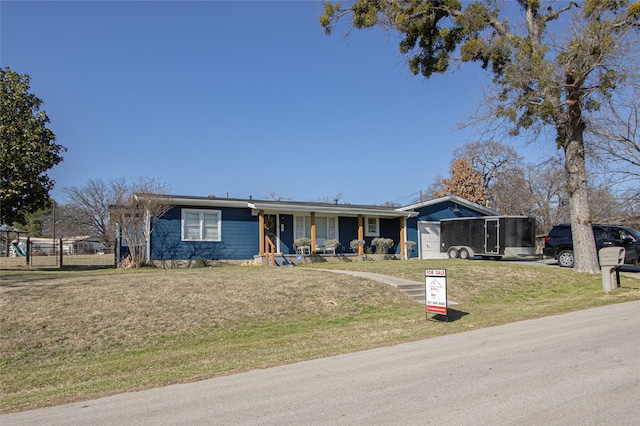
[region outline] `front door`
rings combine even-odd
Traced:
[[[496,253],[496,254],[500,252],[499,229],[499,223],[498,219],[486,219],[485,222],[485,252],[488,253]]]

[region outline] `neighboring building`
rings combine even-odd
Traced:
[[[302,255],[323,255],[328,253],[340,255],[354,254],[350,247],[351,240],[365,240],[365,247],[371,246],[372,240],[377,237],[393,239],[394,245],[393,252],[401,257],[442,258],[440,251],[431,248],[431,240],[439,235],[439,220],[446,218],[495,215],[497,212],[454,196],[450,196],[400,208],[386,206],[284,201],[162,195],[137,195],[141,198],[149,197],[171,207],[156,221],[146,248],[147,261],[166,261],[202,259],[238,261],[260,258],[276,253],[292,261]],[[293,243],[301,238],[309,239],[309,246],[300,248]],[[412,253],[406,253],[406,241],[413,241],[416,246]],[[340,243],[335,249],[328,250],[327,241],[336,240]],[[119,252],[124,254],[128,251],[121,240],[118,246]]]

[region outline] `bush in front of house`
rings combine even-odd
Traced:
[[[311,245],[311,239],[307,238],[298,238],[294,241],[294,245],[296,248],[303,247],[307,247]]]
[[[387,254],[388,250],[392,248],[394,244],[393,240],[389,238],[383,238],[379,237],[372,240],[372,244],[375,248],[375,253],[378,254]]]
[[[407,256],[407,258],[411,257],[411,252],[412,254],[414,247],[415,249],[416,244],[414,241],[405,241],[405,249]]]
[[[350,242],[350,247],[357,255],[359,252],[359,247],[364,246],[365,242],[364,240],[355,239]]]
[[[326,240],[325,247],[335,249],[340,246],[340,242],[338,240],[332,239],[327,241]]]

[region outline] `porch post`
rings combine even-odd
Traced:
[[[313,254],[317,253],[316,252],[316,231],[315,216],[315,212],[311,212],[311,231],[310,229],[311,235],[311,248],[310,252]]]
[[[358,216],[358,239],[360,240],[364,240],[363,218],[363,217],[362,213],[361,215],[360,213]],[[358,255],[363,255],[364,253],[364,249],[362,245],[358,247]]]
[[[401,221],[400,226],[400,254],[401,256],[405,256],[405,242],[406,236],[405,238],[406,230],[406,218],[401,216],[400,221]]]
[[[264,210],[260,210],[258,215],[259,219],[259,254],[262,255],[265,253],[264,246],[265,248],[265,243],[264,222]]]

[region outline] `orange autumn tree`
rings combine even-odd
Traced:
[[[481,205],[485,205],[487,200],[485,187],[484,188],[482,175],[475,169],[470,161],[463,159],[457,159],[452,165],[450,169],[451,176],[442,180],[442,187],[434,193],[437,197],[441,197],[449,195],[454,195],[463,198],[467,200]]]

